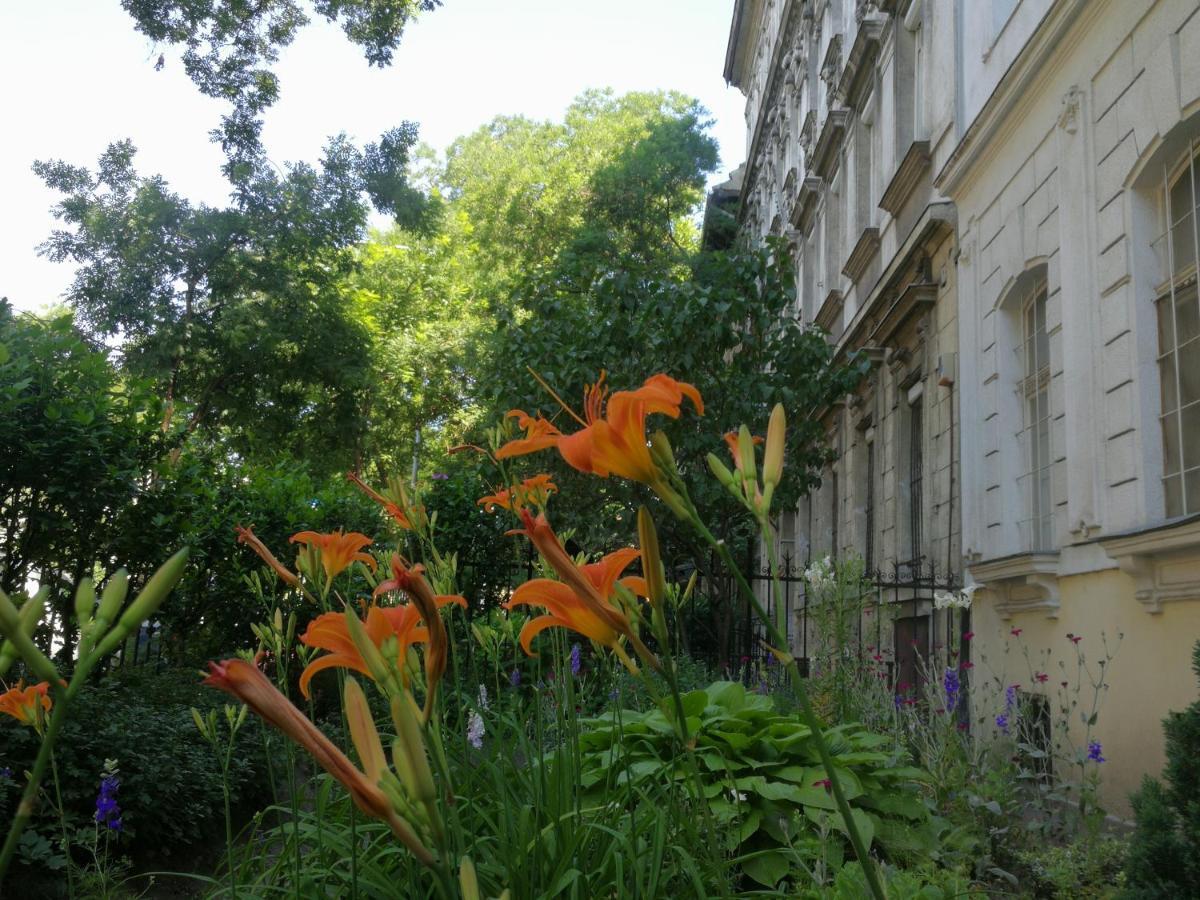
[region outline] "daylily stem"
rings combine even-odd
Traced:
[[[18,845],[20,837],[36,805],[37,794],[50,761],[53,747],[66,716],[71,691],[56,684],[51,684],[55,697],[55,703],[32,770],[18,805],[17,810],[0,854],[0,884],[3,884],[5,874]]]
[[[837,806],[856,856],[860,862],[873,897],[877,900],[887,900],[876,868],[861,837],[843,788],[834,771],[833,761],[819,721],[815,714],[795,660],[788,653],[786,667],[800,702],[803,717],[811,732]],[[766,629],[773,645],[786,652],[788,648],[786,637],[771,619],[725,544],[714,536],[700,518],[689,496],[685,492],[684,499],[689,509],[688,520],[705,542],[715,550],[737,582],[742,594]],[[777,578],[778,574],[773,564],[773,578]]]

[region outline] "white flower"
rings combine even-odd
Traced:
[[[483,739],[485,731],[484,721],[478,712],[473,710],[469,719],[467,733],[467,741],[476,749],[482,749]]]
[[[973,594],[978,589],[978,585],[972,585],[956,592],[934,591],[934,608],[938,610],[952,608],[969,609],[971,605]]]
[[[478,698],[480,707],[484,709],[489,709],[489,699],[486,685],[481,683],[479,686],[479,691]]]
[[[731,800],[735,802],[743,802],[747,800],[747,794],[731,789],[728,792]]]

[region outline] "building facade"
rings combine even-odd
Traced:
[[[740,184],[739,228],[751,239],[783,234],[795,249],[799,315],[827,330],[840,355],[865,355],[872,369],[856,394],[821,414],[837,458],[815,493],[780,521],[781,539],[801,557],[855,554],[898,581],[935,571],[976,586],[966,653],[994,660],[1013,650],[1014,630],[1032,658],[1070,659],[1079,645],[1096,671],[1103,641],[1120,649],[1101,681],[1109,685],[1094,736],[1105,747],[1107,801],[1119,813],[1142,774],[1162,767],[1161,718],[1195,699],[1189,649],[1200,636],[1200,316],[1195,263],[1200,256],[1200,4],[1191,0],[737,0],[724,73],[746,96],[748,154]],[[930,592],[914,588],[888,636],[897,658],[914,642],[923,653],[944,630]]]

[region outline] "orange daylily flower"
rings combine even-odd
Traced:
[[[612,600],[618,582],[637,595],[646,596],[648,592],[645,580],[638,576],[618,577],[641,554],[636,548],[627,548],[608,554],[598,562],[581,566],[577,565],[567,552],[543,515],[534,518],[527,509],[521,509],[521,515],[525,528],[515,532],[526,535],[562,581],[534,579],[520,586],[503,607],[509,609],[517,605],[541,605],[551,613],[527,622],[520,635],[522,647],[531,654],[530,643],[533,637],[546,628],[555,626],[566,627],[614,650],[628,667],[635,668],[625,655],[620,645],[621,638],[628,638],[639,656],[654,668],[659,666],[658,660],[640,640],[626,614]]]
[[[225,691],[249,707],[259,716],[309,752],[318,763],[347,789],[356,806],[367,815],[385,822],[423,864],[433,864],[433,857],[403,820],[397,814],[384,792],[350,761],[340,749],[335,745],[274,686],[258,668],[245,660],[234,658],[217,663],[209,662],[210,673],[202,683]]]
[[[436,688],[445,671],[448,659],[449,636],[438,609],[453,603],[465,608],[467,604],[465,598],[459,595],[437,595],[424,576],[424,567],[419,564],[409,567],[398,554],[393,554],[391,561],[392,578],[380,583],[375,590],[375,595],[400,590],[409,597],[428,630],[427,646],[425,654],[426,692],[424,714],[427,719],[432,709]]]
[[[361,552],[362,548],[372,543],[372,539],[359,532],[344,533],[339,528],[336,532],[322,534],[312,531],[306,531],[295,534],[289,539],[289,543],[303,543],[310,550],[316,550],[320,552],[321,563],[330,581],[346,569],[355,561],[361,561],[373,571],[378,567],[375,559],[365,552]]]
[[[425,512],[421,505],[407,509],[407,498],[402,498],[404,507],[393,500],[369,486],[353,472],[347,472],[347,480],[356,486],[375,502],[382,506],[384,510],[402,529],[410,531],[414,530],[413,518],[421,520]]]
[[[45,715],[52,708],[52,701],[48,694],[49,682],[44,681],[26,688],[23,681],[19,681],[16,687],[11,688],[0,696],[0,712],[10,715],[25,725],[40,728]]]
[[[521,455],[554,446],[571,466],[581,471],[607,477],[612,474],[653,485],[661,481],[661,475],[651,457],[647,443],[645,421],[649,414],[660,413],[678,419],[684,397],[690,399],[697,412],[703,415],[703,401],[695,387],[660,374],[648,378],[640,389],[609,394],[603,371],[598,381],[585,391],[583,430],[567,435],[562,434],[557,427],[539,415],[535,418],[520,410],[510,411],[509,416],[516,417],[527,436],[508,442],[496,452],[497,459]]]
[[[369,676],[370,672],[348,631],[345,615],[339,612],[329,612],[315,618],[300,638],[301,642],[307,646],[328,651],[327,655],[316,658],[303,670],[298,683],[304,698],[310,697],[309,683],[316,673],[325,669],[339,667],[352,669]],[[393,634],[397,639],[396,665],[404,678],[404,662],[408,651],[412,644],[429,641],[427,628],[420,627],[420,612],[412,605],[382,608],[373,604],[368,608],[364,627],[371,641],[379,648]]]
[[[542,508],[547,504],[550,493],[557,491],[557,487],[547,474],[540,474],[526,479],[519,485],[515,485],[479,499],[477,503],[490,513],[499,507],[516,512],[528,504]]]
[[[246,544],[269,566],[284,583],[292,587],[300,586],[300,578],[280,562],[254,533],[251,527],[236,525],[235,529],[238,543]]]

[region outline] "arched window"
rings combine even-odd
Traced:
[[[1024,472],[1021,478],[1025,500],[1025,516],[1020,529],[1025,549],[1032,551],[1051,549],[1054,545],[1052,496],[1051,489],[1051,421],[1049,405],[1050,367],[1049,338],[1046,323],[1047,283],[1046,270],[1043,266],[1029,282],[1019,299],[1021,322],[1021,377],[1018,390],[1022,405],[1022,423],[1021,440],[1024,458]]]
[[[1160,416],[1163,440],[1163,485],[1167,518],[1200,512],[1200,299],[1197,288],[1197,260],[1200,256],[1200,228],[1196,222],[1200,207],[1200,148],[1193,141],[1181,165],[1164,175],[1162,191],[1163,231],[1154,244],[1168,277],[1158,286],[1156,300],[1159,343],[1158,358],[1161,392]]]

